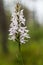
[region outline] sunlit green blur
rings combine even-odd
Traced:
[[[32,16],[28,16],[32,19],[29,20],[28,18],[26,22],[26,24],[29,30],[31,30],[29,31],[30,38],[26,44],[23,44],[21,45],[21,53],[23,58],[23,63],[24,63],[24,65],[43,65],[43,26],[38,23],[37,21],[34,20],[34,18]],[[17,59],[17,57],[19,53],[19,49],[18,49],[18,43],[9,40],[7,42],[8,45],[7,45],[8,46],[8,53],[7,54],[3,53],[3,51],[2,51],[2,31],[0,30],[0,65],[22,65],[21,62],[19,63],[18,59],[19,60],[19,58]],[[10,11],[7,11],[5,12],[6,13],[7,22],[8,22],[8,28],[9,28],[9,24],[10,24],[10,18],[11,18],[11,14],[10,14]],[[25,10],[24,15],[25,15],[25,17],[27,17],[26,13],[27,13],[27,10]],[[30,13],[31,14],[31,12]],[[33,13],[32,14],[33,15]],[[0,29],[2,29],[0,28]],[[28,12],[29,13],[29,12]]]

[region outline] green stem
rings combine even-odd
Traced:
[[[21,46],[19,41],[19,53],[21,53]]]
[[[23,60],[23,58],[21,52],[21,46],[19,41],[19,54],[21,59],[22,65],[24,65]]]

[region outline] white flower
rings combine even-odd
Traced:
[[[21,23],[25,25],[25,21],[26,21],[23,14],[23,10],[21,10],[19,15],[19,19]]]
[[[9,32],[10,32],[9,35],[9,39],[15,41],[16,38],[17,40],[16,35],[17,33],[17,36],[19,32],[21,34],[19,36],[20,40],[19,38],[20,43],[25,43],[27,40],[24,38],[28,38],[26,39],[30,38],[29,33],[28,35],[29,30],[27,30],[27,27],[25,25],[25,21],[26,21],[23,14],[23,10],[18,11],[17,13],[16,9],[12,14],[11,22]],[[23,23],[23,28],[22,26]]]
[[[20,39],[21,44],[22,43],[25,43],[24,39]]]
[[[11,40],[15,41],[15,36],[13,34],[10,38],[9,36],[9,40]]]

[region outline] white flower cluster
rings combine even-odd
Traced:
[[[16,37],[16,34],[20,33],[20,37],[19,35],[20,41],[19,39],[20,43],[25,43],[27,41],[26,38],[30,38],[28,32],[27,27],[25,25],[25,21],[26,21],[23,14],[23,10],[18,11],[17,13],[16,9],[12,14],[12,20],[11,18],[12,23],[11,21],[9,32],[10,32],[9,35],[9,39],[15,41]],[[18,19],[18,17],[19,17],[19,18]]]

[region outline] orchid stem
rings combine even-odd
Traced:
[[[19,41],[19,54],[21,59],[22,65],[24,65],[23,58],[21,52],[21,45]]]

